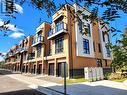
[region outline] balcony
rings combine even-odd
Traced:
[[[23,52],[27,52],[28,51],[28,47],[26,46],[24,46],[21,50],[21,54]]]
[[[35,53],[30,53],[27,58],[27,60],[30,60],[35,59]]]
[[[54,29],[51,29],[48,34],[48,39],[52,39],[57,36],[61,34],[67,33],[68,28],[67,30],[67,24],[61,21],[62,22],[57,23],[57,24]]]
[[[33,39],[32,47],[33,46],[35,46],[39,44],[43,44],[41,43],[44,42],[44,36],[40,36],[36,37],[36,35]]]
[[[16,49],[16,54],[20,53],[21,52],[23,48],[20,48]]]
[[[14,53],[10,52],[9,54],[9,58],[10,57],[14,56]]]
[[[9,58],[9,54],[6,54],[4,58],[7,59]]]

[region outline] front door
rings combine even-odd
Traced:
[[[49,75],[54,75],[54,63],[50,63],[49,66]]]
[[[39,64],[38,70],[38,74],[41,74],[42,72],[42,64]]]
[[[28,71],[28,65],[26,65],[26,74]]]
[[[58,63],[58,77],[61,77],[62,75],[62,63]]]
[[[33,73],[35,74],[36,72],[36,65],[34,65]]]
[[[25,67],[24,65],[22,71],[25,72]]]

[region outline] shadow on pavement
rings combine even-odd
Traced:
[[[0,69],[0,75],[4,75],[15,74],[21,74],[18,72],[13,72],[9,70]]]
[[[23,89],[25,90],[20,90],[7,92],[0,93],[0,95],[46,95],[44,94],[39,92],[33,89]]]
[[[122,89],[116,88],[114,86],[114,88],[106,86],[99,85],[97,86],[92,86],[84,84],[76,84],[72,85],[68,85],[67,88],[67,95],[127,95],[127,90],[126,89]],[[64,93],[63,86],[49,86],[51,87],[46,87],[46,89],[48,89],[52,92],[50,93],[55,93],[52,95],[64,95]],[[40,86],[39,85],[37,89],[44,89],[44,87]]]

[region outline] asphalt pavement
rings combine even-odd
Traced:
[[[11,78],[6,76],[5,75],[12,74],[8,72],[10,71],[4,72],[4,75],[3,73],[2,74],[0,70],[0,95],[46,95],[42,93],[37,91],[34,89],[29,88],[28,85],[29,84],[26,84],[17,80]]]

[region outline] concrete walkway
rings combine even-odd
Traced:
[[[127,86],[127,80],[122,83]]]
[[[72,95],[127,95],[127,86],[122,83],[121,83],[105,80],[101,81],[93,82],[89,83],[91,82],[86,82],[78,84],[68,85],[67,88],[67,94]],[[63,95],[64,90],[63,89],[63,85],[52,82],[47,81],[26,76],[19,74],[7,74],[6,76],[10,77],[14,79],[16,79],[25,83],[29,84],[29,87],[33,88],[48,95]]]

